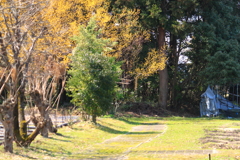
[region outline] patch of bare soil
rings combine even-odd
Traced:
[[[232,128],[218,128],[220,129],[210,130],[205,130],[206,136],[200,139],[201,143],[204,144],[204,148],[210,148],[208,147],[219,149],[240,149],[240,129]]]

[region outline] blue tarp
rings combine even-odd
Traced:
[[[225,111],[238,110],[240,111],[240,107],[236,105],[235,105],[231,102],[222,96],[218,94],[213,90],[209,87],[208,87],[206,91],[201,95],[200,110],[200,115],[203,116],[215,116],[219,115],[221,111]]]

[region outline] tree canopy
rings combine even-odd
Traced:
[[[72,102],[79,107],[80,107],[91,116],[94,123],[96,123],[96,116],[105,115],[107,111],[111,108],[116,89],[116,83],[121,73],[120,64],[115,62],[115,58],[106,56],[107,51],[111,50],[114,44],[108,39],[104,39],[101,35],[101,30],[96,24],[96,20],[92,18],[86,27],[82,25],[79,30],[79,35],[73,38],[76,42],[76,48],[73,50],[73,54],[71,58],[71,68],[69,71],[70,77],[67,83],[67,90],[71,92],[69,93],[72,98]]]

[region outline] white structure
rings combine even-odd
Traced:
[[[200,115],[203,116],[216,116],[222,113],[223,112],[234,112],[237,116],[240,111],[240,107],[236,105],[235,105],[231,102],[222,96],[217,93],[209,87],[208,87],[206,91],[201,95],[200,110]]]

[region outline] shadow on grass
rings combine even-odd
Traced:
[[[129,124],[136,125],[159,125],[162,123],[144,123],[132,121],[128,120],[130,119],[122,118],[117,119],[119,120]]]
[[[14,154],[22,157],[26,159],[40,159],[37,157],[38,158],[30,156],[31,154],[31,152],[38,153],[36,154],[45,155],[51,157],[57,157],[62,155],[63,154],[71,155],[72,153],[63,149],[62,147],[59,151],[60,152],[53,151],[48,149],[42,148],[40,147],[41,145],[40,143],[39,147],[37,146],[38,147],[30,146],[27,148],[25,148],[26,150],[22,152],[18,152],[14,153]],[[52,139],[54,138],[49,138]]]
[[[72,138],[70,136],[66,136],[60,133],[55,133],[55,135],[60,136],[66,138]]]
[[[24,158],[31,159],[39,159],[37,158],[32,157],[28,155],[27,154],[26,152],[26,155],[25,155],[21,153],[21,154],[17,152],[13,154],[20,156]]]
[[[50,139],[63,142],[70,142],[72,141],[66,140],[62,140],[57,138],[49,137],[49,139]]]
[[[112,128],[102,125],[101,125],[97,128],[99,129],[106,132],[114,134],[126,134],[137,135],[152,134],[157,134],[160,132],[143,132],[145,131],[141,132],[133,132],[129,131],[131,132],[127,131],[122,131],[116,130]]]
[[[102,125],[98,124],[99,125],[98,128],[98,129],[109,133],[116,134],[125,134],[129,132],[127,131],[120,131],[106,126]]]
[[[68,140],[64,140],[53,137],[41,137],[47,140],[48,139],[59,141],[66,142],[72,142]],[[66,136],[60,133],[55,133],[56,136],[62,137],[70,139],[71,137],[70,136]],[[42,143],[43,143],[43,142],[42,141]]]
[[[42,155],[42,154],[52,157],[58,157],[60,155],[64,155],[62,154],[67,155],[65,154],[69,155],[72,155],[72,153],[63,149],[64,148],[59,149],[59,152],[51,150],[45,149],[46,148],[34,147],[30,147],[29,150],[31,150],[31,151]]]
[[[118,128],[122,128],[123,129],[125,127],[120,127],[122,126],[112,124],[101,120],[99,120],[97,121],[103,123],[101,124],[100,125],[104,124],[105,125],[114,127],[117,126]],[[99,123],[97,124],[99,125]]]

